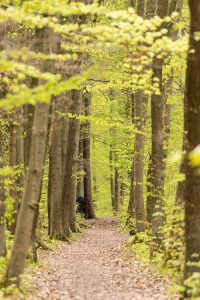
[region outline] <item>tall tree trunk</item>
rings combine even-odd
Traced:
[[[132,163],[131,173],[130,175],[131,181],[130,194],[129,198],[128,213],[129,217],[134,217],[135,210],[134,195],[134,180],[135,182],[134,174],[134,170],[135,168],[134,163],[135,159],[133,154]],[[134,114],[135,114],[134,110],[135,102],[135,95],[133,94],[131,94],[132,113],[132,122],[134,125]]]
[[[62,118],[60,114],[61,110],[62,101],[61,97],[57,97],[55,101],[55,110],[53,122],[52,126],[52,130],[51,143],[49,157],[49,182],[48,193],[49,215],[49,235],[59,239],[63,237],[64,233],[63,234],[62,217],[62,190],[63,182],[62,159],[61,139],[62,125]]]
[[[76,218],[76,204],[77,186],[77,176],[78,158],[79,145],[80,133],[80,123],[77,119],[76,122],[76,127],[75,142],[75,146],[73,159],[72,178],[70,195],[69,212],[69,219],[70,229],[73,231],[71,232],[75,232],[77,231]]]
[[[145,219],[144,196],[144,178],[143,180],[144,164],[143,160],[144,158],[144,116],[145,94],[141,91],[137,91],[135,97],[135,128],[137,131],[135,135],[134,154],[134,175],[133,194],[135,206],[136,225],[138,233],[145,231]]]
[[[195,39],[195,33],[200,31],[200,0],[190,0],[189,3],[191,15],[190,32],[190,49],[195,51],[189,51],[187,62],[186,84],[185,105],[185,127],[187,147],[186,146],[187,155],[185,169],[185,191],[184,195],[185,203],[185,228],[186,246],[185,269],[185,278],[192,276],[196,272],[200,272],[200,194],[200,177],[199,172],[195,167],[190,164],[188,156],[189,153],[200,144],[200,66],[200,43],[199,39]],[[199,292],[196,296],[200,296]]]
[[[82,126],[81,124],[80,133],[79,145],[78,160],[78,170],[79,172],[83,172],[84,167],[83,166],[83,135],[81,131],[82,131]],[[82,197],[80,198],[84,199],[84,178],[80,178],[77,184],[77,198]]]
[[[17,145],[16,147],[17,141],[17,133],[16,114],[16,109],[11,113],[10,122],[10,136],[9,155],[9,166],[16,170],[17,166]],[[17,185],[17,180],[16,176],[13,176],[12,180],[12,184],[10,188],[9,194],[11,198],[13,209],[12,207],[12,212],[11,219],[8,220],[8,228],[13,235],[15,232],[16,223],[18,208],[18,204]]]
[[[29,159],[31,146],[32,126],[33,126],[34,112],[35,108],[34,106],[30,104],[26,104],[24,107],[24,136],[25,134],[24,141],[24,160],[25,170],[26,172],[29,163]]]
[[[151,194],[148,194],[147,199],[147,210],[148,214],[147,221],[152,220],[152,232],[155,237],[159,237],[159,228],[163,223],[165,218],[163,208],[164,184],[164,149],[163,145],[164,141],[164,114],[163,91],[163,86],[162,69],[163,63],[162,59],[154,58],[153,77],[159,78],[160,95],[152,95],[151,102],[151,111],[152,133],[152,144],[151,161],[149,165],[148,178],[148,183],[150,187]],[[169,2],[165,0],[158,1],[157,13],[162,18],[168,14],[169,8]]]
[[[72,201],[76,201],[75,197],[71,198],[73,175],[74,163],[74,159],[77,148],[77,132],[79,135],[79,122],[74,118],[70,118],[68,126],[69,126],[68,133],[67,148],[66,152],[65,165],[64,176],[62,196],[63,206],[62,222],[63,222],[64,238],[70,237],[70,214],[75,212],[70,210],[75,206],[76,208],[76,203],[69,203]],[[79,115],[81,110],[81,101],[82,103],[81,91],[77,90],[71,90],[71,107],[70,112],[74,115]]]
[[[185,188],[185,180],[183,179],[179,181],[178,181],[177,185],[176,194],[176,198],[175,202],[178,206],[180,204],[181,206],[184,202]],[[183,137],[182,152],[183,154],[186,150],[186,137],[185,132],[183,132]],[[182,175],[185,174],[185,159],[183,159],[180,166],[180,172]]]
[[[84,133],[83,146],[83,150],[84,170],[85,173],[84,178],[84,197],[86,205],[86,217],[89,219],[95,218],[94,208],[92,196],[92,191],[91,174],[90,153],[90,122],[91,121],[87,120],[84,127],[85,131]],[[85,108],[85,115],[88,116],[90,115],[90,99],[91,95],[87,93],[86,93],[84,98]]]
[[[112,209],[114,213],[115,211],[115,188],[114,175],[113,160],[113,154],[112,145],[110,145],[109,155],[110,169],[110,185],[111,197]]]
[[[16,164],[20,171],[20,173],[17,177],[16,179],[17,189],[17,214],[23,197],[23,191],[25,174],[24,165],[24,145],[23,130],[24,132],[23,125],[23,109],[24,108],[20,107],[16,109],[16,134]]]
[[[29,167],[26,175],[24,192],[17,223],[16,231],[11,256],[8,265],[6,275],[6,284],[11,284],[14,280],[18,284],[20,280],[20,276],[24,269],[25,261],[28,249],[30,247],[32,232],[33,225],[38,208],[41,189],[43,170],[45,158],[47,136],[49,116],[49,104],[38,103],[35,108],[34,121],[33,125],[31,147],[29,163]]]
[[[34,106],[31,104],[28,104],[24,105],[24,128],[24,160],[25,172],[27,168],[29,163],[29,159],[31,146],[32,128],[33,126],[34,114],[35,106]],[[38,79],[36,78],[31,78],[30,81],[30,87],[33,88],[37,86],[38,84]]]
[[[134,105],[134,120],[133,120],[135,127],[136,131],[134,143],[134,151],[132,167],[132,173],[131,188],[129,206],[130,211],[132,216],[135,211],[136,222],[137,232],[141,232],[145,230],[145,215],[144,198],[143,179],[144,165],[143,161],[144,151],[144,137],[143,133],[144,129],[143,118],[145,118],[144,113],[144,107],[145,101],[144,103],[145,95],[141,90],[137,90],[134,97],[132,94],[132,105]],[[145,0],[137,1],[137,11],[138,15],[145,17]]]
[[[4,184],[4,177],[2,176],[0,176],[0,256],[5,256],[6,254],[6,245],[5,232],[4,221],[5,223],[4,214],[5,211],[4,206],[5,201]],[[2,142],[3,137],[2,132],[2,127],[1,129],[2,124],[0,124],[0,171],[3,167],[3,140]],[[2,117],[1,112],[0,113],[0,117]]]
[[[114,182],[115,190],[115,203],[114,201],[115,212],[119,212],[120,206],[120,180],[118,167],[115,167],[115,184]]]
[[[163,93],[164,107],[164,118],[163,122],[164,130],[164,143],[163,147],[164,147],[163,151],[164,155],[164,159],[163,163],[164,169],[164,173],[166,172],[167,162],[168,150],[169,146],[170,134],[171,116],[171,110],[172,108],[170,103],[168,103],[169,96],[172,95],[173,81],[173,76],[170,76],[167,81],[165,85]]]

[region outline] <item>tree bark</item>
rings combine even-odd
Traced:
[[[24,142],[24,160],[25,170],[26,172],[29,162],[30,151],[31,145],[32,127],[33,126],[34,112],[35,107],[34,106],[30,104],[26,104],[24,107],[24,121],[25,119],[24,126],[24,135],[25,133]]]
[[[150,195],[148,192],[147,199],[147,210],[148,214],[147,221],[151,220],[152,224],[152,233],[155,237],[159,238],[159,227],[162,226],[165,219],[163,208],[164,184],[164,124],[164,114],[163,91],[163,85],[162,70],[163,62],[161,59],[155,58],[154,61],[153,73],[153,77],[157,77],[159,79],[159,83],[160,95],[153,94],[151,100],[151,111],[152,133],[152,143],[151,162],[149,163],[148,180],[148,184],[150,188]],[[157,11],[158,15],[162,18],[168,14],[169,10],[169,2],[165,0],[158,1]]]
[[[61,139],[62,123],[62,118],[60,114],[61,110],[61,98],[57,97],[55,101],[55,110],[53,122],[52,126],[52,130],[51,143],[49,157],[49,184],[48,193],[49,215],[49,235],[59,239],[63,237],[64,233],[63,234],[62,217],[62,188],[63,182],[62,159]]]
[[[191,16],[190,29],[190,49],[195,51],[189,51],[187,62],[186,84],[185,103],[185,118],[186,146],[187,156],[186,154],[185,175],[186,175],[185,182],[185,190],[184,194],[185,204],[185,229],[186,245],[185,268],[185,278],[192,276],[196,272],[200,272],[200,195],[200,178],[199,171],[191,165],[188,158],[188,154],[196,147],[200,144],[200,67],[200,43],[199,39],[195,39],[195,33],[200,31],[200,0],[190,0],[189,3]],[[189,262],[193,262],[193,264],[189,264]],[[200,296],[199,292],[197,296]]]
[[[5,202],[4,183],[4,177],[2,176],[0,176],[0,255],[1,257],[6,255],[6,248],[5,229],[5,223],[4,225],[5,219],[4,220],[5,205],[4,207]],[[0,169],[4,168],[3,167],[3,143],[2,139],[3,139],[2,129],[0,126]],[[0,113],[0,117],[2,117],[1,112]],[[0,125],[1,127],[1,123]]]
[[[78,160],[78,170],[79,172],[83,172],[84,171],[83,162],[83,137],[82,130],[82,126],[81,124],[80,133],[79,145]],[[77,185],[77,198],[82,197],[80,198],[84,199],[84,179],[83,177],[79,179]]]
[[[115,209],[114,210],[116,213],[119,212],[120,206],[120,180],[118,167],[115,167],[115,184],[114,182],[115,190],[115,201],[114,205]]]
[[[144,134],[143,136],[144,129],[143,118],[145,118],[144,113],[144,102],[145,96],[142,90],[138,90],[132,98],[132,105],[134,105],[134,117],[133,121],[136,130],[134,142],[134,152],[133,156],[131,186],[129,206],[132,217],[135,211],[136,222],[137,232],[141,232],[145,231],[145,211],[144,202],[143,179],[144,165],[143,161],[144,151]],[[146,7],[145,2],[147,1],[142,0],[137,2],[137,12],[141,17],[145,17],[145,11]]]
[[[16,170],[17,166],[17,133],[16,114],[16,109],[11,113],[10,122],[10,129],[9,127],[10,135],[9,155],[9,166]],[[10,188],[9,194],[12,202],[12,213],[10,219],[7,220],[8,224],[8,228],[11,233],[14,234],[15,232],[16,222],[17,218],[18,206],[17,184],[17,180],[16,176],[12,176],[12,184]]]
[[[70,195],[69,212],[70,210],[69,218],[70,230],[71,228],[72,232],[77,232],[76,215],[76,204],[77,186],[77,176],[78,158],[79,143],[80,135],[80,123],[77,119],[76,121],[76,127],[74,153],[73,159],[72,178]]]
[[[63,221],[64,238],[68,238],[70,235],[70,215],[74,213],[74,209],[72,212],[71,210],[74,206],[74,204],[76,208],[76,203],[70,203],[71,201],[75,201],[75,197],[71,198],[72,188],[72,181],[74,165],[75,161],[74,160],[75,154],[77,150],[77,133],[79,133],[79,123],[76,118],[69,119],[69,125],[68,133],[67,148],[65,162],[64,178],[62,196],[63,206],[62,223]],[[81,110],[81,101],[82,103],[81,91],[77,90],[72,90],[71,93],[71,102],[72,100],[70,112],[74,115],[79,115]]]
[[[144,170],[144,164],[143,160],[144,156],[144,116],[145,95],[142,91],[137,91],[135,97],[135,127],[136,131],[135,135],[134,154],[134,174],[133,193],[135,208],[136,223],[137,231],[141,232],[145,231],[145,217],[144,196],[144,186],[143,188],[144,182],[143,174]]]
[[[86,205],[86,218],[90,219],[95,218],[94,208],[92,196],[92,191],[91,174],[90,155],[90,122],[91,121],[87,120],[84,126],[85,132],[84,130],[83,149],[84,171],[85,172],[84,179],[84,198]],[[90,115],[90,95],[87,93],[84,98],[85,108],[85,115],[88,116]]]
[[[134,163],[135,159],[133,154],[132,163],[131,173],[130,175],[131,181],[130,194],[129,198],[128,213],[129,217],[134,217],[135,211],[135,204],[134,199],[135,201],[134,194],[134,180],[135,182],[134,174],[134,170],[135,168]],[[135,111],[134,113],[135,99],[135,95],[133,94],[131,94],[132,113],[132,122],[134,125],[134,119]]]
[[[110,145],[109,157],[110,167],[110,185],[111,197],[112,209],[114,213],[115,211],[115,188],[114,175],[113,160],[113,154],[112,145]]]

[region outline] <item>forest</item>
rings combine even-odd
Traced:
[[[113,300],[157,300],[200,299],[200,0],[31,0],[0,0],[0,299],[60,300],[64,299]]]

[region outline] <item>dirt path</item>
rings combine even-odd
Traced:
[[[42,253],[40,259],[42,258],[48,267],[48,271],[39,270],[33,280],[33,284],[38,291],[37,297],[29,297],[29,299],[62,300],[74,299],[75,300],[130,300],[157,300],[172,300],[173,297],[167,294],[167,283],[160,279],[156,278],[152,271],[134,258],[127,255],[129,251],[126,251],[124,245],[127,240],[127,235],[118,232],[115,219],[111,218],[106,218],[95,220],[90,228],[86,229],[83,235],[78,241],[71,244],[64,243],[60,244],[54,252]]]

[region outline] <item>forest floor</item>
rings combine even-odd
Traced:
[[[128,235],[118,231],[116,218],[102,218],[88,222],[90,226],[84,232],[79,239],[71,244],[65,243],[61,243],[52,251],[42,251],[40,254],[40,260],[44,261],[45,267],[41,269],[38,268],[32,280],[32,286],[36,292],[36,296],[29,296],[28,299],[33,300],[39,299],[42,300],[66,300],[70,299],[79,300],[130,300],[169,300],[176,299],[168,293],[169,284],[168,280],[156,275],[152,268],[138,261],[136,257],[126,246],[128,239]]]

